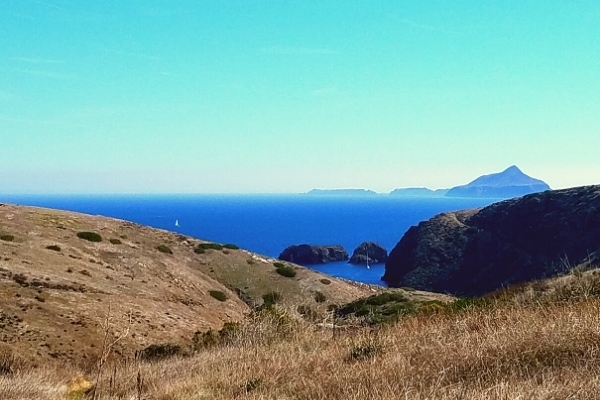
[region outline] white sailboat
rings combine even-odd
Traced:
[[[366,250],[366,268],[369,269],[370,269],[369,262],[368,251],[368,247]]]
[[[181,226],[179,224],[179,220],[177,219],[176,218],[175,225],[177,227]]]

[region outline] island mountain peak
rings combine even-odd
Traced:
[[[549,185],[541,180],[531,177],[522,172],[515,164],[501,172],[483,175],[465,185],[457,186],[450,189],[446,195],[448,197],[475,197],[498,198],[509,198],[522,196],[527,194],[545,191],[550,189]]]

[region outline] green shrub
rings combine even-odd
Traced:
[[[198,247],[194,249],[194,252],[197,254],[203,254],[205,253],[205,249],[200,247]]]
[[[223,249],[223,245],[216,243],[201,243],[196,246],[197,249],[210,250],[208,249],[215,250],[221,250]]]
[[[59,252],[61,251],[61,248],[57,245],[48,245],[47,247],[46,245],[46,249]]]
[[[10,242],[14,241],[15,237],[13,235],[7,234],[2,234],[4,235],[0,235],[0,240]]]
[[[98,233],[85,231],[83,232],[79,232],[77,233],[77,237],[92,242],[102,242],[102,238]]]
[[[180,345],[172,343],[165,343],[161,344],[153,344],[143,349],[140,354],[142,360],[153,361],[160,360],[180,355],[185,355],[185,353]]]
[[[223,326],[221,330],[217,331],[211,329],[205,332],[195,331],[192,341],[194,350],[196,351],[218,345],[230,344],[241,329],[240,323],[235,322],[226,322]]]
[[[118,245],[122,244],[121,240],[116,238],[113,238],[109,239],[109,241],[111,244]]]
[[[233,244],[225,244],[224,243],[223,248],[233,250],[237,250],[240,248],[237,245]]]
[[[353,314],[358,317],[363,317],[366,323],[373,325],[389,322],[393,322],[404,316],[415,314],[417,310],[414,303],[409,302],[403,294],[399,292],[386,292],[357,300],[341,307],[336,310],[336,314],[341,317]]]
[[[296,272],[293,267],[285,266],[285,265],[282,267],[277,267],[276,272],[281,275],[285,277],[294,277],[296,276]]]
[[[327,285],[331,284],[331,280],[324,278],[320,280],[320,282],[326,285]]]
[[[275,268],[284,268],[286,265],[284,263],[280,262],[274,262],[273,264]]]
[[[326,301],[327,299],[325,294],[320,291],[316,291],[314,294],[314,298],[317,303],[322,303]]]
[[[192,339],[194,351],[198,351],[202,349],[209,348],[213,347],[221,343],[221,339],[218,332],[212,329],[205,332],[196,331]]]
[[[163,244],[162,244],[158,246],[157,245],[157,250],[163,253],[168,254],[173,254],[172,250],[167,246]]]
[[[485,298],[474,297],[472,298],[459,298],[454,301],[447,306],[450,311],[454,312],[458,312],[474,308],[484,308],[491,305],[491,301]]]
[[[224,292],[216,290],[212,290],[210,291],[209,292],[210,296],[219,301],[223,302],[227,300],[227,296]]]
[[[281,293],[276,292],[272,291],[274,292],[270,292],[263,295],[262,298],[264,302],[263,304],[265,308],[270,308],[281,300]]]

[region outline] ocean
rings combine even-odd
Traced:
[[[485,206],[494,202],[489,199],[427,198],[411,198],[388,195],[360,196],[321,196],[295,194],[289,195],[62,195],[0,195],[0,202],[52,208],[117,218],[206,240],[222,243],[231,243],[248,250],[275,258],[288,246],[296,244],[342,245],[349,254],[363,241],[376,241],[390,252],[409,227],[442,212]],[[320,265],[312,265],[308,267],[330,275],[372,284],[386,285],[380,279],[384,272],[384,264],[372,265],[370,269],[341,262]]]

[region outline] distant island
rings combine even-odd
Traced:
[[[514,164],[501,172],[481,176],[467,184],[457,186],[450,188],[434,189],[430,189],[426,187],[416,187],[398,188],[391,191],[389,195],[400,197],[421,197],[486,198],[508,199],[534,193],[550,190],[550,186],[542,180],[530,177],[524,173]],[[369,196],[378,195],[374,190],[352,188],[350,189],[313,189],[304,193],[310,195],[333,196]]]
[[[377,195],[377,193],[371,190],[361,189],[313,189],[308,192],[304,193],[310,195],[351,195],[355,196],[357,195],[361,196],[368,195]]]
[[[452,188],[446,193],[445,197],[482,198],[512,198],[534,193],[550,190],[549,185],[541,180],[533,178],[523,173],[517,166],[514,165],[499,173],[495,173],[481,176],[466,185],[457,186]]]
[[[394,190],[389,194],[394,196],[413,197],[441,197],[445,196],[449,189],[440,189],[434,190],[424,187],[412,187],[408,188],[399,188]]]

